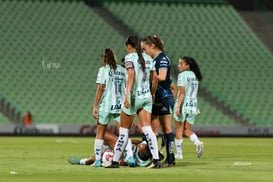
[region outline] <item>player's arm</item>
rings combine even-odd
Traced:
[[[151,93],[153,97],[154,100],[156,89],[157,91],[158,84],[158,80],[156,79],[156,75],[157,75],[156,71],[152,71],[151,74],[152,75],[150,81],[151,79],[150,83],[151,81]]]
[[[176,85],[172,83],[171,86],[172,93],[174,97],[175,97],[177,93],[177,89]]]
[[[165,81],[167,76],[167,69],[159,69],[159,74],[156,74],[154,75],[157,80],[160,81]]]
[[[131,107],[130,106],[129,97],[129,95],[133,87],[135,75],[135,72],[133,68],[128,68],[127,71],[128,78],[126,82],[125,97],[124,102],[124,106],[127,108]]]
[[[183,86],[179,86],[178,89],[179,89],[178,98],[176,109],[176,111],[175,111],[177,116],[181,116],[181,111],[183,103],[184,96],[185,92],[185,87]]]
[[[97,87],[95,99],[93,106],[93,117],[96,119],[98,119],[98,111],[97,107],[101,99],[103,93],[104,85],[99,83],[98,85],[97,83]]]

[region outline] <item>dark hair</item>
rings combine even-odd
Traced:
[[[154,34],[156,35],[151,35],[143,39],[142,41],[149,45],[154,44],[156,48],[157,48],[163,52],[164,52],[164,44],[162,40],[159,35],[158,35]]]
[[[148,146],[149,145],[146,145],[143,151],[142,152],[142,153],[138,151],[138,154],[141,160],[145,161],[151,158],[152,156],[152,155]]]
[[[189,65],[190,69],[190,70],[194,72],[198,80],[201,81],[203,77],[200,70],[199,66],[194,58],[187,56],[185,56],[180,59],[182,59],[186,62],[185,63]]]
[[[121,66],[125,68],[125,59],[124,56],[121,60]]]
[[[126,41],[126,45],[131,45],[134,49],[135,47],[138,56],[140,60],[140,62],[142,69],[143,73],[145,70],[145,59],[144,59],[142,54],[142,50],[141,46],[140,41],[137,36],[133,35],[129,36],[128,36]]]
[[[117,67],[117,63],[115,54],[111,48],[108,48],[104,49],[102,56],[103,61],[105,64],[109,64],[112,70],[113,69],[115,70]]]

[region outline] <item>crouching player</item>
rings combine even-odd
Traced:
[[[145,141],[137,140],[132,140],[133,148],[133,155],[137,166],[143,166],[145,167],[149,165],[152,161],[152,155],[146,142]],[[102,157],[104,154],[105,151],[113,150],[116,142],[118,138],[117,136],[107,131],[105,133],[104,140],[105,148],[103,153],[102,151]],[[69,158],[68,161],[70,164],[83,165],[89,165],[94,166],[95,162],[95,156],[91,156],[93,157],[78,159],[80,158]],[[119,162],[120,167],[121,166],[128,166],[128,158],[127,150],[125,150]],[[105,162],[103,157],[101,159],[102,161],[102,166],[104,167],[108,167],[108,165],[111,165],[111,161],[112,159],[109,161]],[[164,157],[160,152],[159,155],[161,161]]]

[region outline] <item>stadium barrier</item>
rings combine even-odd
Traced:
[[[69,125],[47,124],[38,124],[30,126],[8,125],[0,125],[0,135],[5,136],[95,136],[96,132],[96,125]],[[264,126],[260,127],[254,126],[239,126],[234,127],[230,126],[193,126],[193,131],[197,133],[200,137],[222,137],[227,136],[250,137],[273,137],[273,126]],[[136,125],[130,131],[130,136],[140,136],[140,132]],[[115,125],[110,125],[107,129],[111,132],[116,133]]]

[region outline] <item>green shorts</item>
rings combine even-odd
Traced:
[[[130,104],[131,106],[128,108],[125,107],[123,103],[122,108],[123,112],[127,114],[128,115],[135,115],[138,110],[142,108],[148,112],[151,113],[152,109],[152,97],[142,98],[137,97],[130,99],[131,101]]]
[[[103,125],[107,125],[109,124],[111,120],[113,120],[117,122],[120,122],[120,113],[111,113],[103,111],[99,111],[99,113],[98,122]]]
[[[195,119],[196,115],[194,114],[183,114],[179,117],[174,114],[174,119],[178,122],[182,122],[187,121],[189,124],[194,125],[195,121]]]
[[[191,113],[183,112],[182,113],[180,117],[177,116],[175,110],[176,112],[176,103],[174,108],[173,118],[178,122],[182,122],[187,121],[189,124],[194,125],[195,121],[196,114],[195,113]]]

